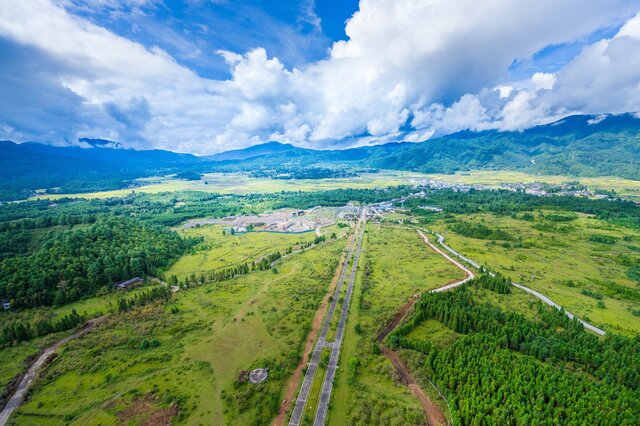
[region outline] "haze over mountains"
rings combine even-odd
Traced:
[[[617,115],[587,115],[571,116],[550,124],[531,128],[522,132],[485,131],[481,132],[464,131],[419,143],[394,143],[341,150],[313,150],[275,142],[271,142],[203,157],[160,150],[139,151],[128,149],[118,149],[118,142],[99,139],[84,139],[83,143],[91,148],[71,147],[57,147],[30,142],[18,144],[8,141],[0,142],[0,175],[5,199],[27,191],[41,188],[62,187],[60,192],[77,192],[124,187],[129,180],[139,177],[190,171],[198,172],[255,170],[261,168],[298,167],[321,164],[325,167],[366,167],[438,173],[452,173],[459,170],[482,169],[517,170],[538,173],[583,176],[609,175],[640,180],[640,117],[636,114],[628,113]]]

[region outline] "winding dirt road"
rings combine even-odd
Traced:
[[[402,380],[419,400],[422,406],[429,425],[446,425],[447,421],[440,407],[431,400],[418,385],[416,381],[411,374],[408,368],[400,358],[397,352],[390,349],[382,344],[385,338],[399,325],[422,295],[418,294],[412,297],[400,310],[391,322],[387,324],[379,334],[376,339],[382,353],[391,361]],[[475,277],[474,273],[459,262],[449,256],[429,241],[429,240],[420,230],[416,230],[419,235],[428,246],[464,272],[466,277],[461,280],[456,280],[438,288],[428,291],[431,292],[437,292],[446,291],[461,285]]]
[[[0,414],[0,426],[5,426],[13,411],[19,407],[22,403],[26,392],[35,379],[38,372],[46,362],[54,353],[59,348],[70,341],[85,335],[97,325],[103,322],[107,316],[101,316],[87,321],[83,327],[69,336],[59,341],[47,348],[43,352],[27,371],[13,394]]]
[[[548,297],[537,291],[512,281],[512,285],[538,298],[546,304],[562,311],[564,308],[556,303]],[[445,244],[444,240],[445,240],[444,236],[437,234],[439,244],[452,254],[462,260],[468,263],[474,267],[480,270],[480,265],[472,260],[464,256]],[[606,335],[605,331],[581,319],[576,317],[571,313],[565,310],[563,311],[569,319],[576,319],[587,329],[599,335]],[[496,275],[492,272],[488,272],[492,276]],[[419,229],[418,233],[422,233]],[[434,247],[430,242],[429,244]],[[445,257],[450,258],[445,255]],[[443,253],[439,250],[440,253]]]

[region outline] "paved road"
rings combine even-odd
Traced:
[[[448,290],[459,286],[474,278],[475,278],[475,274],[465,266],[448,255],[441,250],[435,245],[425,236],[421,230],[417,229],[418,233],[424,241],[427,244],[435,251],[444,257],[460,269],[465,272],[466,276],[467,277],[462,280],[448,284],[442,287],[437,288],[430,291],[431,292],[440,292]]]
[[[47,348],[37,360],[33,363],[24,376],[13,395],[9,400],[0,414],[0,426],[5,426],[12,412],[22,404],[25,393],[34,380],[39,369],[44,365],[47,360],[58,348],[72,340],[80,337],[86,334],[96,325],[104,321],[106,317],[104,316],[87,321],[84,327],[71,335],[59,341]]]
[[[537,291],[512,281],[512,285],[536,297],[548,305],[560,310],[564,309],[548,297]],[[454,255],[470,264],[476,268],[480,268],[479,264],[464,256],[451,248],[444,243],[445,237],[439,234],[435,234],[438,238],[438,242],[448,251]],[[576,319],[587,329],[599,335],[606,335],[605,331],[576,317],[565,309],[565,314],[571,319]],[[489,272],[490,276],[495,276],[495,273]]]
[[[340,351],[349,310],[350,302],[355,281],[358,263],[362,245],[366,219],[366,208],[364,208],[362,214],[360,222],[360,229],[355,256],[352,266],[349,282],[345,295],[340,316],[335,335],[335,339],[331,346],[331,353],[314,422],[314,426],[324,426],[327,416],[335,374],[338,364]]]
[[[353,255],[356,244],[356,238],[354,238],[349,246],[348,253],[344,261],[340,277],[334,291],[332,300],[330,304],[315,347],[309,362],[302,385],[288,425],[296,426],[300,424],[304,413],[304,409],[311,389],[322,351],[326,344],[325,340],[328,332],[339,297],[340,292],[348,271],[347,267]]]

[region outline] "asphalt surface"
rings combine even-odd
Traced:
[[[297,426],[300,424],[304,414],[304,409],[310,392],[320,359],[323,347],[334,347],[331,343],[326,343],[326,338],[339,297],[340,292],[348,272],[348,265],[353,255],[356,244],[356,239],[353,239],[349,247],[348,253],[343,264],[341,273],[337,284],[334,291],[332,300],[327,311],[318,339],[308,365],[302,385],[289,422],[290,426]]]
[[[336,330],[335,339],[333,343],[330,358],[328,364],[326,373],[314,422],[314,426],[324,426],[328,411],[336,369],[338,364],[340,351],[344,334],[344,330],[346,325],[351,298],[356,276],[357,268],[361,251],[365,226],[366,208],[363,210],[355,257],[352,266],[348,287],[347,287],[338,324]]]
[[[563,310],[563,308],[548,297],[537,291],[512,281],[512,285],[536,297],[548,305],[553,307],[559,310]],[[457,252],[444,243],[444,236],[435,233],[441,246],[454,255],[470,264],[476,268],[480,269],[480,265]],[[576,317],[571,313],[565,310],[564,313],[571,319],[576,319],[587,329],[599,335],[606,335],[605,331],[599,328]],[[489,272],[490,276],[495,276],[495,273]]]

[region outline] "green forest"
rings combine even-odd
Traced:
[[[62,229],[57,232],[49,232],[43,240],[36,243],[37,248],[26,254],[4,258],[1,263],[0,294],[8,296],[15,308],[48,305],[61,305],[95,293],[100,288],[134,277],[152,275],[169,264],[188,248],[192,242],[184,240],[175,232],[128,218],[100,218],[90,225],[78,225],[69,229]],[[25,250],[20,245],[23,231],[14,231],[9,234],[18,240],[14,245],[9,240],[7,246],[18,251]],[[34,238],[34,235],[24,235],[25,239]]]
[[[481,424],[603,424],[634,425],[640,410],[640,339],[611,335],[602,339],[585,331],[579,322],[570,320],[563,312],[537,304],[537,320],[533,321],[517,313],[506,312],[495,306],[478,303],[470,288],[477,286],[506,294],[505,278],[483,275],[455,291],[425,294],[416,305],[413,316],[388,338],[392,346],[419,352],[423,355],[419,371],[442,389],[448,397],[456,424],[468,425]],[[447,347],[439,348],[430,341],[410,338],[408,334],[425,320],[436,320],[463,336]]]

